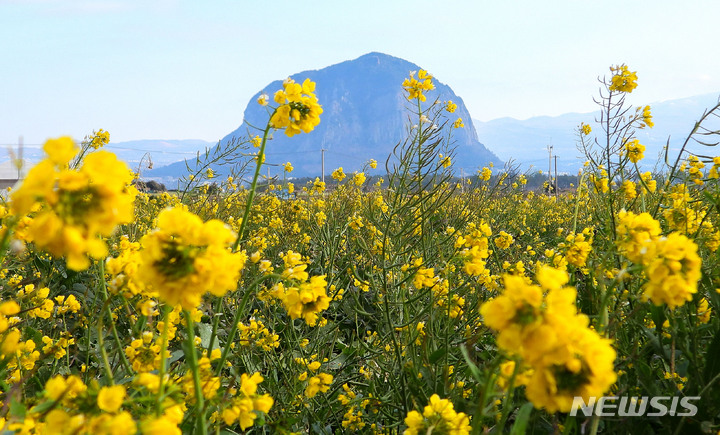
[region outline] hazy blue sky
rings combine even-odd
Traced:
[[[597,92],[596,76],[606,74],[610,64],[625,63],[638,72],[639,84],[630,101],[639,104],[720,91],[720,59],[718,52],[720,4],[717,0],[671,1],[587,0],[507,1],[371,1],[251,1],[231,0],[188,1],[158,0],[0,0],[0,144],[14,143],[21,134],[27,143],[39,143],[50,137],[69,134],[79,138],[99,127],[111,132],[113,142],[136,139],[192,139],[218,140],[241,124],[243,111],[250,97],[269,82],[306,69],[317,69],[378,50],[417,63],[454,89],[463,99],[474,118],[485,120],[508,116],[518,118],[594,110],[592,98]]]

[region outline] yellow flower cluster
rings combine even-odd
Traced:
[[[198,361],[197,366],[200,388],[203,398],[207,400],[215,398],[221,385],[220,378],[214,374],[211,362],[220,358],[221,354],[220,349],[215,349],[209,356],[203,355]],[[192,371],[188,371],[182,379],[182,388],[187,396],[187,403],[194,404],[196,400],[196,396],[194,379]]]
[[[559,245],[560,249],[565,249],[565,258],[568,263],[576,267],[586,267],[587,259],[592,250],[593,237],[591,228],[586,228],[579,234],[571,234],[566,237],[565,242]]]
[[[690,178],[696,185],[700,185],[704,184],[703,178],[704,176],[703,169],[705,165],[697,156],[693,155],[688,157],[687,163],[682,166],[687,168]]]
[[[488,167],[483,167],[482,169],[478,171],[478,175],[481,180],[484,181],[489,181],[492,175],[492,171],[493,170]]]
[[[654,123],[652,120],[651,106],[647,105],[646,106],[637,108],[636,111],[640,118],[640,127],[643,128],[647,126],[651,128],[654,127]]]
[[[264,325],[262,321],[254,319],[250,319],[250,323],[246,325],[242,323],[238,323],[238,330],[240,334],[239,341],[241,346],[255,346],[267,351],[280,346],[279,335],[272,332]]]
[[[642,256],[648,281],[644,287],[643,299],[650,299],[656,306],[665,303],[671,309],[683,305],[687,301],[692,300],[692,295],[697,292],[697,286],[701,276],[701,260],[697,253],[698,247],[692,240],[679,233],[671,233],[666,237],[662,237],[647,247],[647,252]]]
[[[587,400],[592,396],[601,396],[617,379],[613,368],[616,355],[610,341],[599,336],[597,332],[590,328],[588,317],[578,313],[575,304],[576,290],[566,285],[569,279],[567,273],[547,266],[541,266],[536,275],[539,285],[532,284],[527,277],[508,275],[503,276],[505,289],[501,295],[483,304],[480,310],[486,325],[498,332],[498,346],[512,356],[518,357],[533,370],[526,386],[526,394],[537,408],[546,408],[548,412],[569,411],[574,397],[580,396]]]
[[[21,334],[20,331],[15,328],[10,328],[11,324],[15,322],[7,316],[14,316],[20,312],[20,306],[14,301],[8,301],[0,303],[0,334],[5,334],[0,343],[2,343],[0,350],[3,356],[13,357],[18,348]]]
[[[616,231],[617,237],[616,242],[620,252],[631,261],[635,263],[641,263],[644,247],[660,235],[661,231],[659,222],[653,219],[649,213],[642,213],[638,215],[621,209],[618,215],[618,223],[616,227]]]
[[[161,358],[161,347],[159,342],[153,342],[153,334],[150,332],[144,332],[141,338],[133,340],[130,345],[125,348],[125,354],[129,359],[134,371],[140,373],[144,373],[159,369]]]
[[[26,415],[23,423],[10,424],[7,428],[13,431],[20,429],[20,425],[27,427],[29,423],[35,425],[36,433],[59,434],[74,434],[81,433],[129,435],[137,433],[137,425],[130,413],[121,409],[126,396],[126,388],[120,385],[106,387],[86,386],[79,377],[72,375],[65,377],[58,375],[47,381],[45,385],[45,395],[48,401],[44,405],[51,405],[48,412]],[[36,421],[35,417],[39,420],[44,418],[44,422]]]
[[[103,146],[108,144],[110,140],[110,133],[102,129],[98,130],[100,131],[94,132],[92,136],[89,141],[89,146],[93,148],[93,149],[97,149]]]
[[[641,144],[636,138],[632,140],[625,143],[625,150],[630,161],[636,163],[640,161],[644,156],[645,146]]]
[[[221,221],[213,220],[203,223],[199,217],[181,208],[164,209],[158,216],[158,228],[141,238],[141,262],[138,272],[138,279],[159,294],[160,298],[174,306],[178,304],[188,310],[199,306],[202,297],[207,291],[217,296],[222,296],[228,291],[236,288],[240,273],[248,257],[244,252],[232,253],[228,246],[236,239],[234,233]]]
[[[403,81],[402,85],[408,93],[407,99],[410,100],[417,99],[423,102],[427,100],[424,92],[435,89],[432,82],[433,76],[427,73],[428,72],[422,69],[418,71],[418,79],[414,77],[415,73],[414,71],[410,72],[410,76]]]
[[[708,174],[708,178],[711,179],[716,179],[720,178],[720,173],[718,170],[720,167],[720,156],[715,156],[717,157],[713,157],[712,161],[713,165],[712,165]]]
[[[695,232],[702,221],[701,216],[696,210],[697,203],[693,199],[690,194],[689,190],[685,184],[672,186],[669,196],[672,206],[666,208],[663,212],[663,216],[671,229],[687,234],[691,234]]]
[[[315,95],[315,83],[307,79],[301,85],[288,78],[283,83],[283,89],[277,91],[274,95],[274,100],[279,106],[272,115],[270,121],[270,125],[276,129],[285,129],[285,133],[289,138],[302,132],[309,133],[320,123],[320,115],[324,112]]]
[[[307,264],[302,261],[301,255],[290,250],[283,257],[285,268],[282,275],[287,281],[288,286],[281,282],[275,285],[272,292],[273,296],[281,301],[292,319],[302,318],[309,326],[315,326],[319,318],[319,313],[328,308],[331,300],[326,294],[327,284],[324,275],[310,277],[306,270]]]
[[[346,176],[344,172],[342,167],[339,167],[332,172],[331,177],[336,180],[338,181],[342,181]]]
[[[286,287],[281,283],[277,283],[274,294],[277,298],[281,300],[287,311],[289,316],[293,319],[302,318],[310,326],[316,326],[320,313],[329,307],[330,299],[326,293],[327,283],[324,275],[321,276],[313,276],[308,281],[299,283],[297,286]]]
[[[327,373],[319,373],[318,375],[310,377],[307,381],[307,385],[304,391],[305,396],[308,398],[312,398],[316,396],[319,392],[327,392],[329,388],[333,381],[333,376]]]
[[[115,257],[107,258],[105,267],[106,273],[111,277],[108,283],[108,288],[114,293],[122,293],[127,299],[142,293],[146,289],[137,279],[137,272],[140,262],[140,243],[136,242],[130,242],[127,236],[123,235],[118,246],[120,253]]]
[[[621,190],[624,195],[625,201],[631,201],[637,197],[637,191],[636,186],[634,182],[630,180],[626,180],[622,182]]]
[[[637,86],[637,73],[629,71],[627,65],[625,65],[611,67],[610,69],[613,74],[609,88],[611,91],[615,91],[627,93],[631,93]]]
[[[429,404],[424,407],[422,414],[414,410],[409,412],[404,420],[407,428],[402,435],[418,435],[428,433],[439,433],[451,435],[468,435],[472,429],[469,417],[464,413],[455,411],[454,406],[448,399],[441,399],[437,394],[433,394],[429,400]]]
[[[423,258],[415,259],[414,265],[417,269],[414,276],[413,280],[413,284],[417,289],[421,289],[424,287],[431,288],[437,283],[438,279],[435,275],[434,268],[429,268],[423,267]]]
[[[648,171],[641,174],[640,173],[640,178],[642,183],[645,190],[651,193],[656,191],[657,186],[657,182],[652,178],[652,173]]]
[[[501,231],[498,235],[494,240],[495,245],[499,248],[504,250],[509,248],[515,240],[512,235],[505,232],[506,231]]]
[[[68,268],[79,271],[89,268],[91,258],[99,259],[108,255],[107,245],[100,238],[110,236],[117,225],[132,222],[134,209],[133,203],[137,190],[129,186],[133,176],[126,164],[118,160],[114,154],[103,151],[87,154],[79,169],[68,168],[68,164],[79,151],[72,139],[67,136],[45,142],[44,149],[47,157],[32,168],[20,187],[11,193],[13,211],[18,215],[33,214],[33,220],[28,224],[26,240],[58,257],[65,256]]]
[[[490,254],[489,245],[489,238],[492,234],[490,226],[483,222],[478,225],[471,223],[468,227],[466,236],[458,234],[455,243],[455,247],[461,249],[461,254],[464,259],[463,271],[470,276],[478,277],[479,281],[490,288],[493,288],[493,279],[487,266],[486,261]]]
[[[618,250],[631,261],[643,266],[648,281],[643,286],[644,291],[643,298],[657,305],[666,304],[672,309],[692,299],[692,295],[697,292],[697,286],[701,276],[701,260],[697,252],[699,248],[692,240],[677,232],[672,233],[665,237],[661,237],[660,223],[647,213],[637,214],[623,210],[618,214],[617,237]]]
[[[261,395],[257,394],[258,385],[265,379],[257,372],[250,376],[244,373],[241,376],[239,394],[233,398],[230,406],[224,409],[222,413],[222,417],[225,423],[230,426],[237,421],[243,431],[252,426],[259,412],[268,413],[275,402],[272,397],[268,394]]]

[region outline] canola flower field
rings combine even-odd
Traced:
[[[717,433],[720,428],[720,346],[718,312],[720,279],[720,157],[693,155],[684,150],[691,141],[711,144],[718,134],[703,123],[718,117],[720,104],[699,115],[679,156],[667,156],[654,172],[642,171],[645,150],[634,131],[654,126],[650,106],[631,107],[625,100],[637,85],[637,75],[624,65],[610,68],[610,77],[601,79],[601,131],[594,133],[588,124],[578,125],[578,144],[588,160],[573,191],[555,196],[525,190],[525,176],[511,169],[479,168],[477,176],[460,182],[453,175],[452,130],[464,126],[451,101],[433,101],[433,77],[422,69],[400,84],[408,93],[408,137],[387,160],[383,178],[333,171],[337,187],[331,191],[319,180],[306,186],[270,179],[259,193],[259,177],[271,134],[310,134],[323,118],[314,83],[286,81],[273,97],[263,95],[257,102],[268,109],[268,125],[233,148],[240,161],[223,181],[206,164],[187,177],[185,191],[153,195],[138,192],[132,183],[136,174],[103,147],[110,135],[101,130],[77,145],[68,137],[46,142],[46,158],[31,169],[1,207],[0,382],[2,386],[1,431],[20,434],[339,433],[467,434],[492,433]],[[574,399],[604,396],[631,397],[633,410],[646,409],[649,397],[666,396],[666,413],[612,416],[570,414]],[[675,415],[679,398],[698,397],[696,415]]]

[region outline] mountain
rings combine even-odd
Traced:
[[[188,140],[139,140],[113,143],[109,143],[105,148],[113,152],[122,160],[129,164],[133,170],[137,170],[142,159],[142,171],[144,172],[147,168],[148,158],[152,161],[154,167],[164,166],[172,163],[195,157],[198,151],[202,153],[205,149],[216,145],[216,142],[211,142],[190,139]]]
[[[360,169],[369,159],[376,159],[381,165],[391,153],[395,145],[406,137],[410,113],[407,109],[413,105],[406,98],[401,84],[411,71],[420,70],[419,66],[405,60],[380,53],[375,52],[318,70],[304,71],[290,77],[301,84],[307,77],[316,83],[316,95],[324,110],[320,123],[313,132],[289,138],[281,131],[275,133],[266,150],[268,163],[281,164],[290,161],[295,168],[292,177],[321,176],[321,149],[325,149],[325,173],[329,174],[336,168],[342,166],[346,172]],[[435,79],[435,90],[428,93],[428,105],[431,99],[451,100],[457,104],[457,111],[451,115],[450,122],[461,116],[466,128],[453,130],[453,141],[457,148],[455,161],[467,170],[472,171],[490,162],[500,163],[500,159],[479,142],[471,117],[461,98],[454,93],[450,87]],[[265,127],[268,117],[267,109],[255,102],[262,93],[271,96],[282,87],[282,80],[275,80],[251,98],[244,113],[244,121],[238,128],[221,140],[218,146],[224,147],[234,138],[240,138],[262,133],[250,126]],[[146,177],[162,180],[181,175],[186,171],[185,163],[181,162],[147,172]],[[279,167],[271,167],[271,175],[282,173]],[[215,171],[222,174],[222,167]]]
[[[190,139],[192,140],[138,140],[122,142],[112,142],[101,148],[115,153],[119,159],[127,163],[132,170],[137,171],[139,167],[143,175],[147,172],[148,165],[151,161],[153,167],[165,166],[175,162],[181,162],[189,158],[194,158],[198,152],[204,153],[205,149],[215,145],[217,143]],[[44,158],[45,154],[41,145],[26,145],[23,149],[23,158],[26,162],[26,167],[30,167]],[[17,156],[19,151],[15,145],[4,155],[0,155],[0,163],[5,162],[9,164],[12,156]]]
[[[554,117],[543,116],[520,120],[509,118],[501,118],[485,122],[474,120],[479,140],[495,151],[501,159],[517,163],[524,169],[530,168],[548,170],[548,156],[547,145],[552,144],[554,154],[558,155],[558,171],[573,173],[579,169],[585,160],[576,146],[578,137],[576,133],[577,126],[584,122],[592,127],[591,137],[596,134],[602,134],[601,126],[594,121],[599,118],[600,111],[589,113],[569,113]],[[703,113],[717,104],[720,93],[714,93],[673,100],[650,103],[655,127],[636,130],[636,137],[646,148],[644,164],[650,170],[670,137],[670,157],[676,156],[685,139]],[[694,143],[689,149],[700,154],[713,155],[720,155],[720,147],[708,148]],[[712,118],[707,125],[720,130],[719,118]],[[644,104],[636,102],[629,96],[628,101],[644,106]]]

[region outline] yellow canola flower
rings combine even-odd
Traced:
[[[659,237],[661,233],[660,223],[654,219],[649,213],[642,213],[638,215],[622,209],[618,214],[618,223],[616,227],[616,243],[620,252],[630,260],[635,263],[641,263],[644,254],[646,250],[647,245]]]
[[[325,279],[325,275],[311,277],[309,281],[300,283],[296,286],[292,286],[287,288],[281,283],[275,286],[274,295],[281,300],[289,315],[293,319],[302,318],[310,326],[315,326],[319,318],[319,313],[328,308],[331,300],[326,292],[327,284]]]
[[[258,415],[257,412],[268,413],[275,402],[269,394],[259,395],[257,393],[258,384],[264,380],[261,374],[257,372],[250,376],[244,373],[241,376],[239,394],[231,401],[230,405],[222,411],[222,418],[227,425],[231,425],[237,421],[243,431],[252,426]]]
[[[434,89],[434,86],[432,82],[433,76],[429,74],[424,70],[420,69],[418,73],[418,79],[414,77],[415,72],[410,72],[410,76],[403,81],[402,86],[408,94],[407,99],[410,100],[417,99],[422,102],[426,101],[426,97],[423,92]]]
[[[686,302],[692,300],[692,295],[697,292],[697,284],[701,277],[701,260],[697,252],[699,248],[692,240],[679,233],[672,233],[666,237],[662,237],[648,246],[644,259],[646,264],[645,271],[648,281],[643,287],[644,291],[643,298],[651,301],[656,305],[667,304],[670,310],[682,305]]]
[[[271,117],[270,124],[274,129],[285,129],[285,134],[290,137],[302,132],[307,133],[311,132],[320,122],[320,116],[323,112],[322,106],[318,102],[315,92],[315,83],[306,78],[302,85],[295,83],[292,79],[286,79],[283,83],[283,89],[276,92],[273,100],[280,105],[275,111]]]
[[[212,220],[203,223],[198,216],[179,208],[165,209],[158,215],[158,228],[141,238],[140,265],[137,273],[139,279],[158,293],[159,297],[173,306],[179,304],[187,310],[199,307],[203,295],[208,291],[216,296],[223,296],[227,291],[235,289],[242,269],[247,259],[245,252],[232,253],[229,247],[235,239],[235,233],[220,220]]]
[[[102,129],[98,130],[100,131],[94,132],[92,136],[89,141],[89,146],[93,148],[93,149],[97,149],[103,146],[108,144],[110,140],[110,133]]]
[[[630,71],[626,65],[619,66],[610,67],[611,72],[613,72],[609,89],[612,91],[616,91],[626,93],[631,93],[637,86],[637,73]]]
[[[575,303],[577,295],[575,288],[565,286],[569,280],[568,273],[543,265],[537,272],[536,277],[540,285],[534,285],[525,277],[509,275],[504,275],[505,289],[501,295],[483,304],[480,311],[487,326],[498,331],[497,344],[511,355],[516,355],[533,371],[527,382],[526,395],[536,408],[546,408],[548,412],[569,411],[574,397],[581,396],[587,401],[590,396],[601,396],[615,381],[614,362],[616,355],[610,341],[599,336],[597,332],[589,328],[589,317],[578,313]]]
[[[168,435],[181,435],[182,431],[178,427],[178,423],[173,420],[172,418],[167,415],[163,415],[159,417],[149,417],[141,422],[140,428],[143,435],[153,435],[157,434]]]
[[[346,176],[342,167],[339,167],[332,172],[331,177],[336,180],[338,181],[342,181]]]
[[[407,428],[402,435],[418,435],[428,433],[439,433],[457,435],[468,435],[472,429],[469,417],[464,413],[455,411],[454,406],[448,399],[441,399],[437,394],[433,394],[429,399],[429,404],[423,408],[423,414],[414,410],[409,412],[404,420]]]
[[[628,157],[631,162],[636,163],[640,161],[644,156],[645,146],[639,143],[639,140],[635,139],[630,141],[625,144],[625,149],[627,153]]]
[[[116,385],[114,386],[101,388],[97,397],[97,403],[99,408],[104,411],[112,413],[117,412],[120,408],[126,395],[125,388],[121,385]]]
[[[319,373],[319,374],[308,379],[308,384],[304,392],[305,396],[308,398],[312,398],[316,396],[319,392],[327,392],[333,380],[333,376],[329,374],[325,373]]]
[[[33,212],[35,217],[29,223],[25,240],[57,257],[65,257],[68,268],[79,271],[89,268],[91,258],[99,259],[108,255],[107,245],[100,239],[111,235],[117,225],[133,222],[135,189],[130,186],[133,176],[126,164],[118,160],[114,154],[104,151],[93,152],[87,155],[78,169],[69,169],[67,165],[78,149],[70,137],[48,140],[44,147],[47,157],[31,169],[20,187],[11,194],[13,212],[21,216]]]

